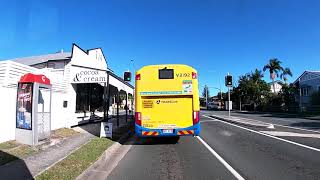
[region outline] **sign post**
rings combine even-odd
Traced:
[[[228,109],[228,116],[230,119],[230,113],[231,107],[229,107],[233,104],[230,103],[230,88],[233,86],[232,81],[232,74],[231,76],[228,72],[227,76],[225,76],[225,84],[228,88],[228,107],[227,105]]]

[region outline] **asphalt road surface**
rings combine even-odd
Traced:
[[[320,133],[277,126],[275,129],[254,128],[237,125],[214,119],[209,117],[211,112],[202,112],[201,123],[202,128],[200,137],[181,137],[178,143],[164,139],[144,139],[132,138],[126,143],[132,145],[130,149],[108,176],[107,179],[227,179],[279,179],[283,180],[304,179],[320,179]]]

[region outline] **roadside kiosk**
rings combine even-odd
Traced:
[[[17,142],[34,146],[39,144],[41,140],[50,139],[51,123],[51,85],[50,80],[46,76],[42,75],[37,75],[29,73],[21,77],[18,83],[17,93],[16,108],[16,124],[15,137]]]

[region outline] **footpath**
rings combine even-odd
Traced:
[[[0,159],[6,156],[15,160],[4,164],[0,164],[0,179],[33,179],[65,158],[95,138],[99,137],[100,133],[100,122],[96,122],[94,123],[90,123],[72,128],[73,130],[78,132],[70,136],[66,137],[52,137],[51,140],[37,147],[31,147],[38,150],[37,152],[30,155],[26,157],[22,158],[15,157],[5,151],[0,149]],[[123,118],[121,117],[119,127],[116,122],[117,122],[116,118],[113,118],[108,121],[113,123],[113,134],[112,143],[118,141],[123,137],[126,137],[130,135],[132,131],[133,120],[129,118],[128,122]]]

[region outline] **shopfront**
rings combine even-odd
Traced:
[[[128,114],[133,111],[133,95],[134,90],[133,86],[126,82],[121,78],[116,75],[108,68],[107,61],[103,53],[101,48],[91,49],[85,51],[75,44],[73,44],[71,53],[67,53],[63,52],[59,53],[8,60],[0,62],[0,71],[2,68],[8,77],[0,78],[0,92],[7,92],[0,95],[2,99],[8,102],[12,102],[11,106],[5,105],[1,106],[4,112],[10,112],[4,119],[8,119],[8,123],[3,126],[0,130],[7,132],[6,135],[0,135],[0,142],[14,139],[15,123],[15,114],[17,86],[20,77],[27,73],[43,74],[51,80],[52,88],[51,130],[59,128],[76,126],[83,123],[89,123],[93,121],[107,121],[111,118],[119,118],[119,116]]]

